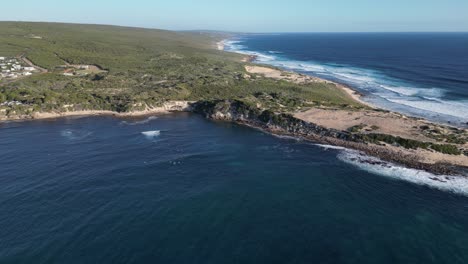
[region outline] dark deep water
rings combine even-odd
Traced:
[[[443,122],[449,121],[466,126],[468,121],[468,33],[304,33],[300,34],[263,34],[238,36],[226,42],[226,50],[257,55],[260,62],[345,83],[367,95],[366,100],[381,107]]]
[[[468,197],[367,172],[336,158],[340,150],[328,150],[308,143],[270,136],[256,130],[231,124],[211,122],[194,115],[174,114],[146,120],[124,122],[110,117],[100,117],[0,124],[0,263],[451,263],[468,263]],[[161,133],[143,133],[156,130]]]

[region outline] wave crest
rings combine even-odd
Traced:
[[[161,133],[161,131],[157,130],[153,131],[148,131],[140,133],[142,134],[148,138],[154,138],[160,135]]]
[[[448,91],[444,89],[435,87],[421,87],[388,76],[374,70],[350,66],[331,63],[322,63],[311,61],[304,61],[292,60],[281,54],[270,51],[266,52],[261,52],[249,50],[244,44],[242,39],[226,41],[226,50],[243,54],[256,56],[258,62],[268,64],[288,70],[309,74],[335,81],[342,82],[351,86],[366,95],[363,99],[373,104],[386,109],[424,118],[438,122],[459,124],[464,127],[467,125],[468,119],[465,109],[468,109],[468,100],[450,100],[443,98],[444,94]]]
[[[408,168],[391,163],[383,161],[377,158],[365,155],[356,151],[347,150],[345,151],[341,151],[338,155],[338,159],[344,162],[352,165],[362,170],[375,174],[391,178],[405,181],[441,190],[463,195],[468,196],[468,178],[464,176],[437,175],[424,171]]]

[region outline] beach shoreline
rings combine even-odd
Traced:
[[[414,141],[432,144],[438,143],[436,138],[431,138],[430,133],[420,137],[413,136],[416,134],[421,135],[429,131],[436,130],[444,132],[447,137],[451,132],[449,128],[429,122],[423,119],[412,118],[396,112],[384,111],[364,101],[360,93],[345,85],[321,78],[280,69],[254,63],[256,56],[246,55],[244,67],[247,77],[256,76],[292,82],[296,84],[321,83],[332,84],[362,106],[343,109],[337,109],[319,106],[300,110],[288,113],[290,118],[298,119],[294,122],[302,122],[308,126],[317,128],[305,137],[299,133],[289,131],[288,128],[278,130],[262,123],[258,125],[256,120],[249,120],[242,116],[237,119],[233,118],[219,118],[215,116],[210,119],[219,119],[260,128],[267,132],[287,135],[299,138],[305,138],[312,141],[344,147],[365,152],[370,155],[381,158],[387,161],[394,161],[414,168],[418,164],[426,164],[422,168],[438,166],[439,163],[465,167],[468,165],[467,154],[455,156],[434,154],[434,149],[407,149],[395,143],[385,144],[380,143],[368,145],[361,143],[357,143],[350,140],[323,136],[320,131],[328,131],[332,134],[352,138],[358,135],[363,136],[374,133],[398,137],[407,138]],[[62,112],[38,112],[26,115],[0,117],[0,121],[16,121],[50,119],[70,117],[103,116],[111,116],[121,118],[136,117],[177,112],[194,112],[193,107],[207,102],[202,100],[198,102],[182,101],[168,101],[156,107],[146,105],[144,110],[138,110],[126,112],[120,112],[105,110],[68,110],[65,106]],[[463,145],[456,145],[462,152],[468,150],[468,142]],[[395,156],[412,157],[412,161],[406,162],[400,157],[392,157]],[[256,109],[262,111],[270,109],[258,105]],[[217,42],[218,48],[224,47],[223,42]],[[235,117],[237,113],[227,113]],[[464,128],[460,133],[467,133]],[[440,165],[444,169],[449,167]],[[336,116],[339,111],[340,115]]]
[[[248,63],[257,67],[261,67],[271,69],[280,69],[279,72],[289,73],[298,75],[302,76],[306,76],[324,83],[334,84],[337,88],[344,92],[348,95],[355,101],[361,104],[373,109],[386,111],[393,112],[400,114],[405,117],[419,119],[427,121],[439,125],[462,129],[468,129],[468,122],[454,122],[446,121],[438,119],[433,119],[415,114],[404,112],[397,110],[393,110],[381,105],[375,104],[365,99],[366,95],[353,86],[334,80],[326,79],[313,74],[305,74],[296,72],[292,70],[284,69],[280,67],[268,64],[263,63],[258,60],[259,55],[254,55],[244,52],[234,50],[233,52],[244,55],[243,62]],[[229,39],[226,39],[222,41],[223,43],[223,49],[226,50],[226,44]],[[277,76],[273,76],[273,78],[278,78]]]
[[[271,78],[279,80],[285,80],[293,82],[298,84],[315,83],[320,83],[333,84],[337,88],[346,93],[350,97],[357,102],[368,107],[373,108],[378,108],[362,99],[362,94],[348,86],[332,81],[331,81],[318,77],[302,74],[291,71],[287,71],[279,70],[254,64],[245,66],[246,72],[254,74],[261,74],[267,78]]]
[[[459,154],[455,155],[436,151],[432,149],[410,148],[404,146],[397,143],[393,144],[382,142],[367,141],[366,133],[354,133],[347,130],[342,130],[324,126],[299,117],[292,114],[280,114],[271,112],[267,110],[263,111],[256,108],[249,108],[249,106],[239,101],[233,100],[220,100],[216,101],[202,102],[194,104],[194,112],[202,115],[209,119],[213,120],[231,122],[255,128],[270,134],[298,139],[302,139],[310,142],[335,146],[364,153],[369,156],[378,158],[383,161],[398,164],[402,166],[432,173],[438,175],[456,175],[464,177],[468,176],[466,172],[468,168],[468,156],[465,154]],[[431,142],[437,144],[435,140]],[[400,137],[393,137],[397,139]]]
[[[235,52],[245,56],[242,60],[242,62],[249,63],[256,66],[245,66],[248,73],[249,71],[249,67],[254,67],[261,70],[257,70],[257,73],[269,75],[273,76],[272,78],[278,79],[282,76],[280,72],[284,72],[297,75],[305,79],[310,79],[316,82],[320,82],[334,84],[338,88],[343,91],[356,101],[362,104],[372,108],[380,108],[362,99],[363,94],[358,91],[352,87],[335,81],[325,79],[321,77],[316,76],[307,74],[301,74],[293,71],[289,71],[282,69],[281,71],[272,68],[264,67],[257,63],[258,55],[251,55],[240,52]],[[227,39],[217,42],[216,45],[218,50],[225,51]],[[272,75],[269,71],[275,71]]]
[[[71,117],[78,117],[101,116],[111,116],[121,118],[142,117],[150,115],[161,114],[168,114],[174,112],[189,112],[190,110],[191,101],[168,101],[161,105],[163,106],[153,107],[147,106],[145,110],[124,112],[120,112],[105,110],[81,110],[75,111],[53,112],[37,112],[31,115],[25,116],[16,116],[12,118],[9,117],[5,118],[0,118],[0,122],[15,121],[23,121],[38,120],[53,119]]]
[[[271,52],[266,48],[248,48],[248,40],[244,41],[244,37],[241,35],[224,41],[226,45],[224,50],[244,55],[244,62],[256,63],[262,65],[266,65],[286,71],[291,71],[322,79],[340,85],[341,89],[354,97],[369,106],[389,111],[399,112],[407,116],[426,119],[435,123],[468,129],[468,120],[461,110],[467,101],[450,97],[448,88],[421,88],[433,86],[426,86],[415,81],[414,85],[410,79],[398,79],[376,69],[372,71],[371,66],[361,68],[352,64],[335,65],[331,59],[329,63],[309,59],[303,60],[288,56],[287,52],[275,51],[275,47]],[[245,39],[251,39],[248,35]]]

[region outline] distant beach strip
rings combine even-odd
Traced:
[[[281,51],[270,50],[268,51],[256,51],[247,46],[250,40],[257,41],[255,36],[239,36],[234,38],[225,40],[218,42],[218,49],[248,55],[255,59],[255,62],[271,65],[282,69],[310,75],[341,83],[348,85],[360,93],[364,95],[363,100],[371,104],[387,110],[394,111],[417,117],[421,117],[435,122],[455,125],[459,127],[468,127],[468,99],[464,99],[461,96],[459,100],[448,99],[443,96],[447,91],[436,88],[421,88],[417,85],[393,78],[373,69],[366,69],[349,65],[344,65],[333,63],[322,63],[305,59],[304,61],[290,58],[291,55]],[[297,53],[295,51],[294,58],[298,57]]]

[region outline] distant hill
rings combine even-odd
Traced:
[[[142,66],[150,59],[169,52],[187,55],[197,53],[214,58],[219,53],[212,50],[213,39],[210,34],[200,34],[193,32],[174,32],[162,30],[112,26],[52,23],[0,22],[0,50],[3,56],[14,56],[25,52],[29,59],[39,66],[50,69],[67,62],[71,64],[93,64],[112,70],[119,70]]]

